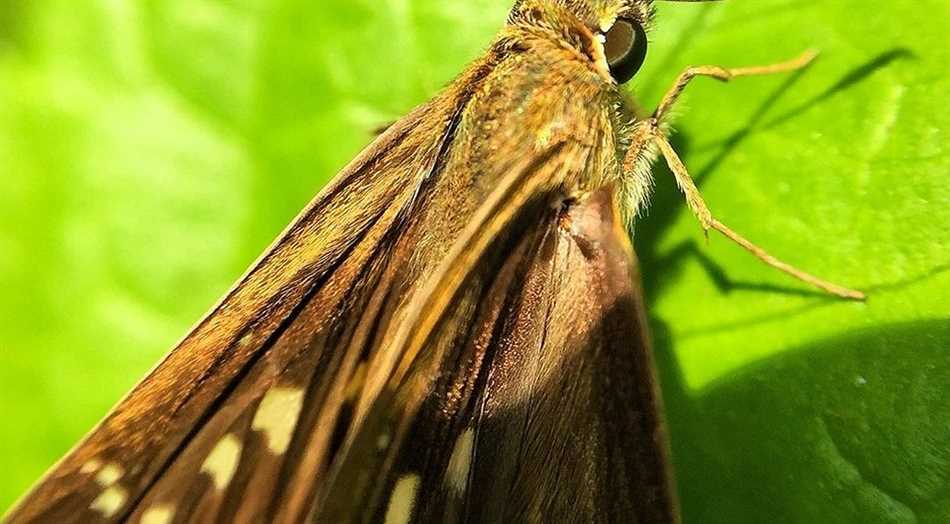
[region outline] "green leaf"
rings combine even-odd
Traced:
[[[947,522],[950,518],[950,412],[950,249],[950,189],[944,180],[950,169],[950,113],[943,104],[950,82],[942,72],[950,62],[943,22],[950,13],[948,4],[833,2],[792,4],[771,1],[700,6],[664,5],[658,35],[669,28],[676,36],[659,44],[640,87],[648,103],[656,101],[675,71],[687,63],[754,64],[789,58],[810,47],[823,51],[819,61],[802,73],[773,78],[741,79],[727,85],[698,79],[682,107],[677,144],[711,208],[721,220],[781,258],[820,276],[870,292],[868,303],[848,303],[815,295],[806,287],[769,268],[718,235],[707,244],[664,170],[658,170],[658,189],[650,217],[641,223],[636,244],[643,266],[667,402],[685,521],[706,523],[811,522]]]
[[[707,243],[664,169],[658,167],[655,203],[636,229],[664,389],[686,522],[947,522],[950,516],[950,261],[950,122],[946,2],[760,2],[662,3],[645,70],[632,83],[644,106],[653,106],[681,69],[692,64],[748,65],[785,60],[810,47],[823,51],[819,61],[802,73],[721,83],[702,78],[690,86],[679,109],[676,143],[715,215],[780,258],[823,277],[871,292],[865,305],[827,299],[765,266],[720,236]],[[370,139],[371,132],[435,93],[485,47],[506,16],[509,0],[327,0],[156,0],[140,3],[99,0],[9,0],[0,7],[0,338],[0,465],[0,508],[5,508],[107,411],[229,286],[316,191]]]

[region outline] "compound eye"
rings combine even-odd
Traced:
[[[641,67],[644,62],[647,50],[647,38],[645,30],[638,22],[625,18],[619,18],[605,36],[604,49],[608,65],[612,76],[620,84],[625,83],[631,79]]]

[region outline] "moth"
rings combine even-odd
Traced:
[[[519,0],[490,48],[439,94],[385,130],[325,188],[203,320],[70,452],[7,514],[7,522],[139,522],[149,524],[189,522],[450,522],[677,522],[679,518],[636,261],[626,228],[649,202],[652,163],[663,157],[704,229],[720,231],[769,264],[834,295],[858,299],[864,295],[818,279],[775,259],[713,218],[667,138],[668,113],[690,81],[703,75],[721,80],[805,68],[814,53],[778,65],[733,69],[709,66],[686,69],[653,113],[642,113],[620,87],[637,73],[646,55],[654,8],[650,0]]]

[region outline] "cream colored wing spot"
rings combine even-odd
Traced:
[[[124,470],[120,465],[113,463],[107,463],[101,467],[96,475],[95,480],[98,484],[104,487],[109,487],[116,483],[124,474]]]
[[[140,524],[170,524],[174,518],[175,508],[172,504],[159,504],[151,507],[144,512],[143,513],[140,520]]]
[[[218,490],[224,490],[230,482],[237,468],[242,449],[242,445],[240,440],[235,435],[228,433],[218,442],[202,464],[201,471],[210,475],[214,484]]]
[[[272,453],[279,455],[285,453],[290,443],[302,406],[304,391],[300,388],[288,388],[274,387],[269,390],[259,405],[252,423],[252,429],[262,432],[267,439],[268,447]]]
[[[102,467],[102,463],[97,459],[91,459],[83,464],[80,469],[80,473],[85,474],[90,474],[98,471]]]
[[[387,449],[391,443],[391,437],[388,432],[384,432],[379,434],[376,441],[376,446],[379,451],[383,451]]]
[[[237,342],[237,346],[242,348],[250,346],[254,339],[254,332],[248,332],[240,338]]]
[[[99,512],[104,518],[109,519],[113,518],[120,511],[127,501],[128,495],[127,491],[120,486],[112,485],[104,490],[97,498],[93,500],[89,507],[91,510]]]
[[[385,517],[385,524],[408,524],[411,520],[418,490],[421,483],[421,477],[416,474],[408,474],[399,478],[394,487],[389,500],[387,511]]]
[[[467,486],[468,479],[473,457],[474,439],[474,430],[470,428],[464,431],[457,439],[447,466],[444,480],[446,485],[457,494],[463,494]]]

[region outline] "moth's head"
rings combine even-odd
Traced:
[[[622,84],[632,79],[644,62],[648,48],[647,33],[652,28],[654,8],[652,0],[517,0],[508,20],[512,24],[533,25],[564,37],[565,42],[575,44],[581,52],[588,56],[597,70],[605,77]],[[666,0],[688,2],[715,0]]]

